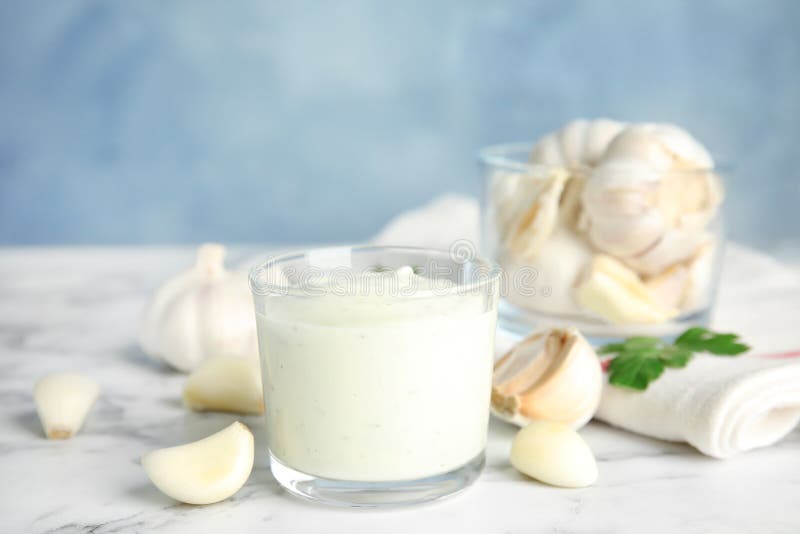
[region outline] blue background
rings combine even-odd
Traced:
[[[446,191],[477,193],[474,151],[488,143],[532,139],[572,118],[603,116],[628,120],[668,120],[681,124],[738,168],[729,185],[729,228],[735,238],[773,251],[800,241],[800,173],[797,160],[800,120],[800,1],[674,1],[406,2],[202,2],[190,1],[29,1],[0,3],[0,243],[103,243],[352,241],[370,237],[394,214]]]

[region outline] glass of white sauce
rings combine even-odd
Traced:
[[[460,491],[475,480],[483,467],[487,433],[500,272],[495,264],[462,251],[439,251],[419,248],[362,246],[327,248],[273,257],[251,269],[250,279],[256,311],[266,412],[267,442],[273,476],[289,492],[312,500],[347,506],[403,505],[431,500]]]

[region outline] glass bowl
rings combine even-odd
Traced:
[[[718,170],[712,169],[658,169],[641,166],[622,166],[600,170],[585,167],[561,168],[529,163],[531,142],[487,147],[478,154],[482,185],[482,253],[498,262],[509,282],[498,311],[501,329],[524,336],[534,328],[548,326],[574,326],[598,343],[635,335],[671,337],[693,325],[707,325],[719,280],[720,254],[723,246],[722,217],[723,184]]]

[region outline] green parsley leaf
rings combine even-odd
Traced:
[[[664,372],[664,364],[659,359],[643,357],[630,353],[625,353],[613,359],[609,367],[610,376],[609,379],[610,383],[618,386],[622,386],[637,390],[642,390],[646,389],[649,383],[659,377]]]
[[[701,327],[695,327],[688,330],[676,339],[675,344],[685,348],[694,352],[708,352],[716,355],[731,356],[737,355],[747,351],[750,347],[745,344],[738,342],[738,336],[735,334],[717,334]]]
[[[750,347],[738,341],[738,336],[734,334],[718,334],[701,327],[694,327],[681,334],[672,345],[656,337],[635,336],[618,343],[607,344],[598,348],[598,354],[614,354],[608,366],[610,384],[641,391],[646,389],[651,382],[659,377],[666,368],[683,368],[690,362],[696,352],[704,352],[724,356],[734,356],[747,351]]]
[[[668,346],[660,357],[665,366],[675,368],[682,368],[686,366],[693,356],[693,354],[690,350],[676,346]]]

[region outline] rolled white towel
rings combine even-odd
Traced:
[[[790,360],[743,356],[735,358],[697,355],[684,369],[668,369],[644,391],[638,392],[606,384],[596,418],[602,421],[633,432],[671,441],[686,441],[703,453],[716,458],[727,458],[744,451],[773,444],[792,431],[800,419],[800,357]]]

